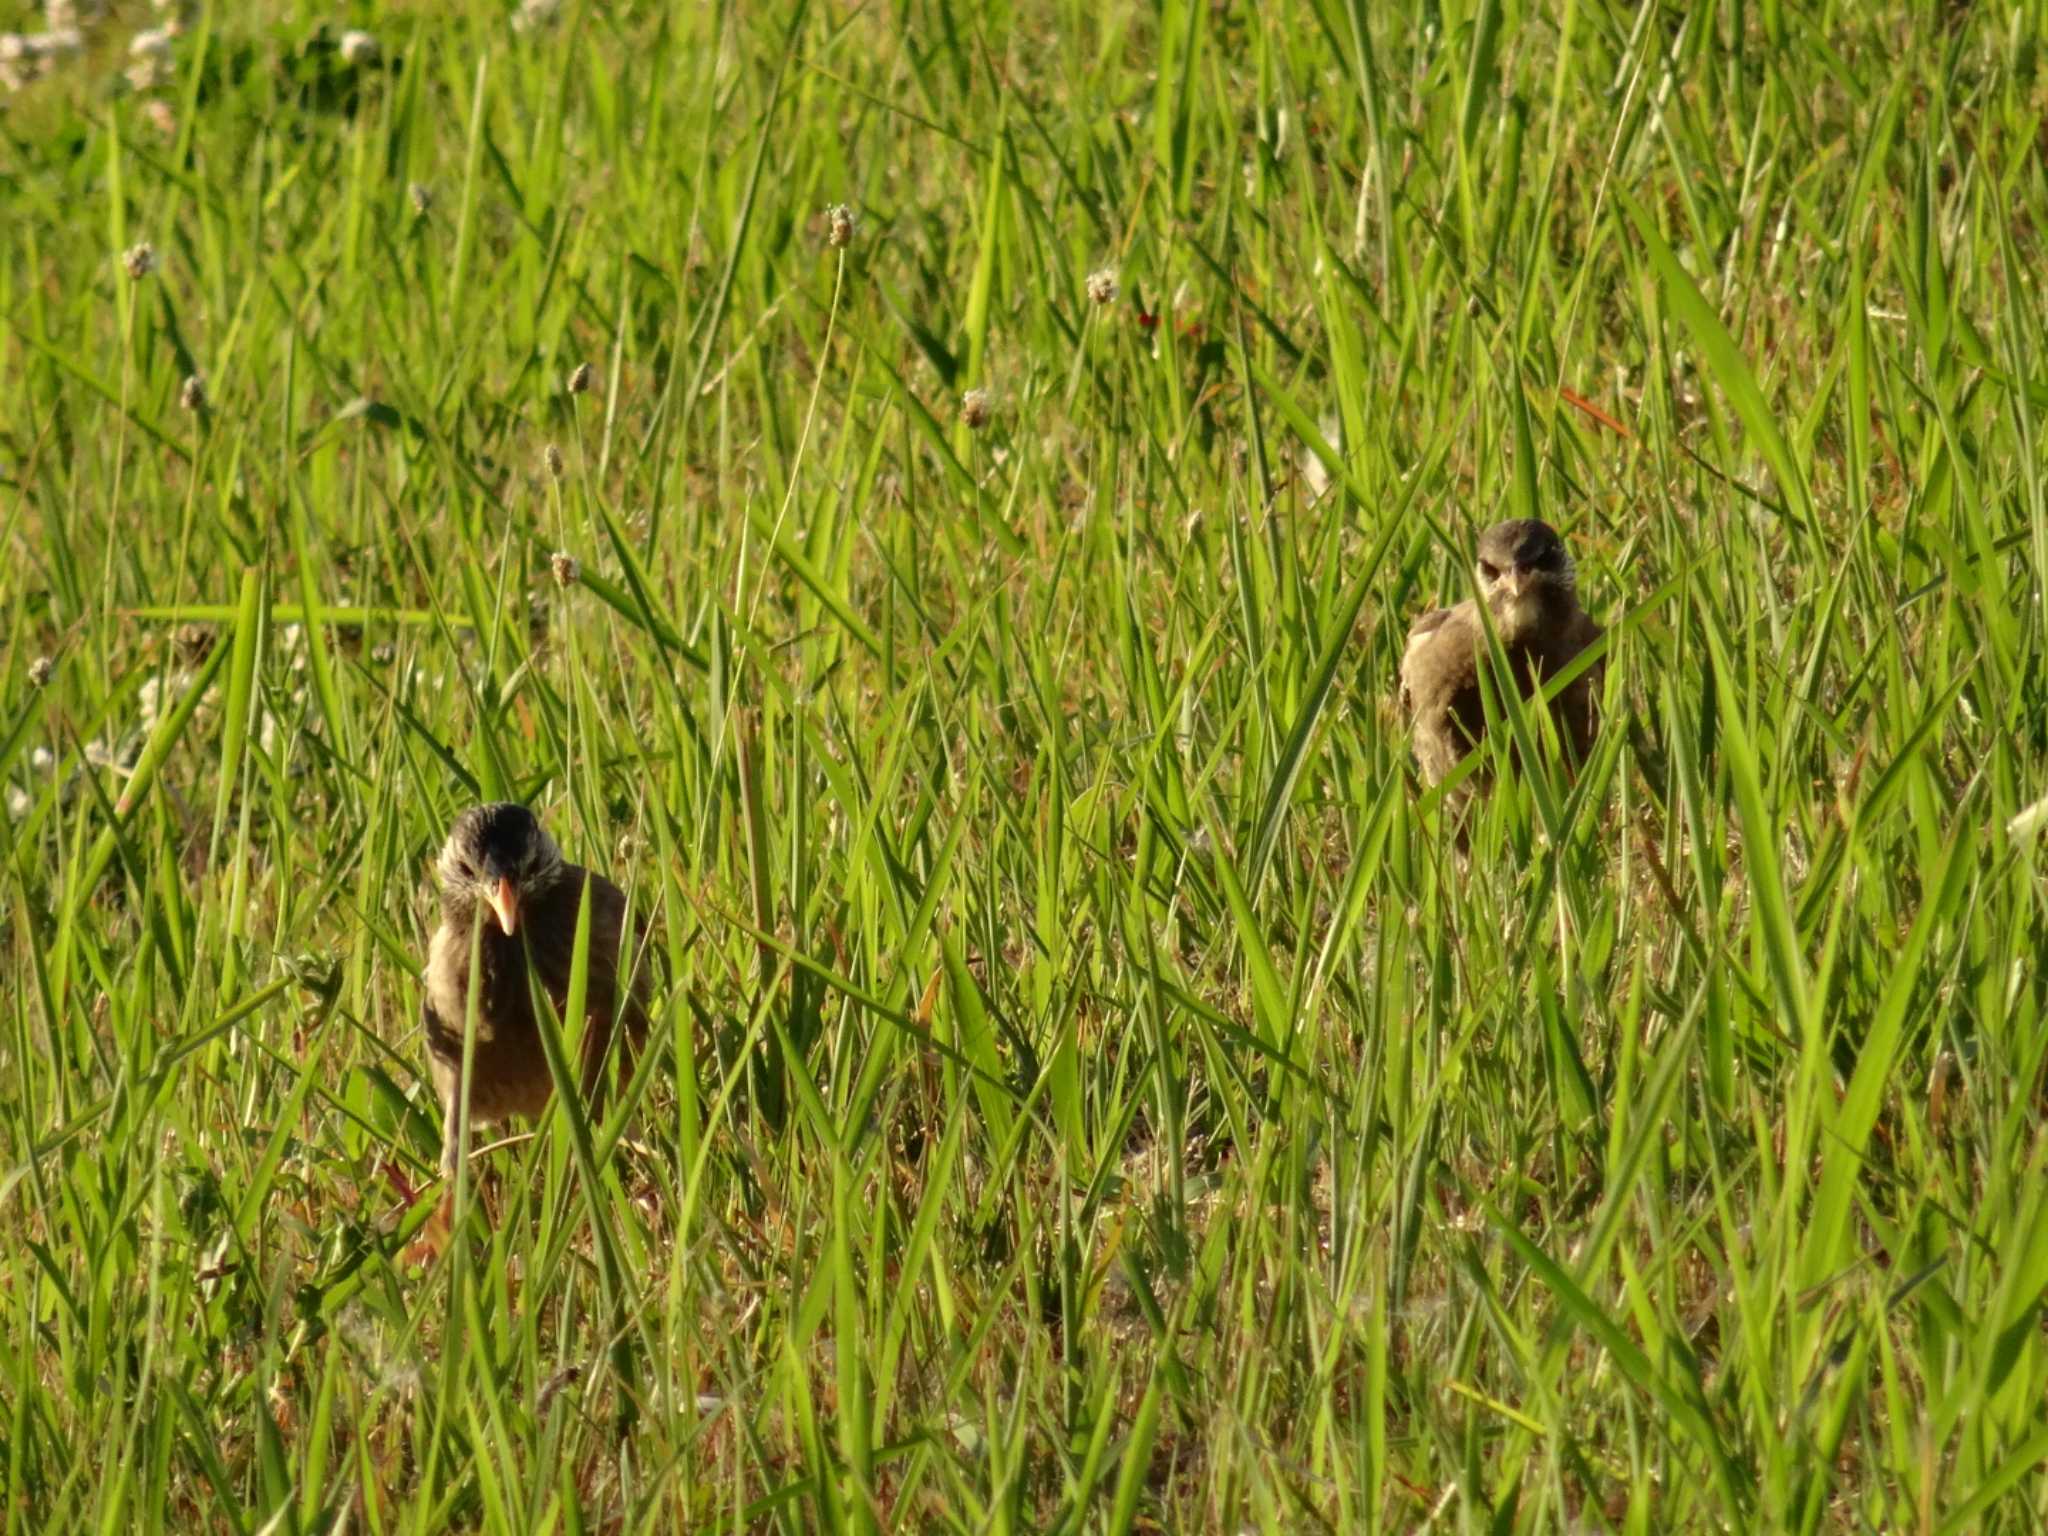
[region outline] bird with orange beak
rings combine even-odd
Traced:
[[[593,1104],[601,1098],[603,1071],[616,1025],[623,1020],[630,1045],[638,1045],[646,1030],[644,965],[622,990],[618,976],[627,898],[617,885],[584,867],[570,864],[529,808],[497,802],[472,808],[456,819],[436,864],[443,914],[429,945],[423,1009],[431,1074],[445,1115],[441,1171],[449,1183],[429,1241],[444,1239],[452,1212],[453,1177],[466,1153],[462,1109],[464,1034],[474,984],[476,1029],[467,1096],[469,1122],[489,1123],[543,1112],[554,1088],[535,1011],[534,981],[560,1016],[566,1013],[578,915],[586,885],[591,895],[581,1089]]]

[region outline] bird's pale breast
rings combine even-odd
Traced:
[[[1400,670],[1402,699],[1412,723],[1414,752],[1425,779],[1432,785],[1447,776],[1484,736],[1486,724],[1480,669],[1485,647],[1484,631],[1474,604],[1470,601],[1424,615],[1412,626]],[[1519,693],[1526,698],[1539,689],[1544,678],[1563,668],[1600,634],[1599,627],[1572,601],[1568,611],[1545,617],[1504,649]],[[1599,669],[1596,665],[1573,681],[1554,701],[1556,716],[1575,758],[1583,759],[1594,732],[1593,706]]]

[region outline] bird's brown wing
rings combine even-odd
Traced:
[[[435,1061],[452,1060],[459,1066],[468,981],[468,947],[444,921],[431,936],[424,976],[423,1011],[430,1054]],[[481,1038],[485,1025],[481,1019],[478,1027]]]
[[[582,1054],[585,1091],[594,1089],[609,1050],[615,1019],[624,1020],[629,1047],[635,1047],[645,1038],[647,981],[645,947],[641,948],[625,998],[619,996],[618,977],[626,904],[625,892],[603,876],[572,864],[550,889],[533,902],[527,925],[528,942],[543,984],[558,1009],[565,1008],[573,959],[577,916],[585,882],[589,884],[591,912]]]
[[[1407,681],[1410,663],[1416,652],[1452,618],[1454,609],[1440,608],[1422,614],[1412,624],[1407,637],[1401,667],[1401,701],[1404,708],[1412,709],[1412,695]]]
[[[1585,762],[1597,729],[1597,708],[1604,670],[1604,660],[1594,662],[1559,694],[1555,702],[1557,718],[1578,762]],[[1602,636],[1603,628],[1581,609],[1575,608],[1570,622],[1546,650],[1545,671],[1552,672],[1562,669]]]
[[[422,999],[422,1022],[427,1041],[429,1073],[443,1112],[443,1141],[439,1168],[444,1175],[453,1175],[462,1155],[455,1095],[459,1087],[460,1061],[462,1044],[460,1030],[451,1032],[434,999],[430,968],[428,988]]]
[[[613,989],[607,1007],[625,1024],[631,1045],[636,1046],[644,1039],[647,1027],[648,968],[650,952],[643,933],[634,934],[633,971],[624,998],[618,998],[616,978],[625,948],[624,927],[628,904],[625,892],[606,877],[592,873],[592,951],[609,957]]]
[[[1484,710],[1477,672],[1482,637],[1470,602],[1424,614],[1411,629],[1400,669],[1402,699],[1412,723],[1414,752],[1426,780],[1433,785],[1449,773],[1484,733]]]

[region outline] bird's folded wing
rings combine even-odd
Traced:
[[[423,1014],[428,1027],[430,1047],[451,1039],[458,1054],[465,1016],[469,973],[468,943],[443,922],[430,938],[427,963],[423,977]],[[488,1037],[487,1020],[480,1033]]]
[[[429,991],[423,995],[421,1005],[421,1019],[425,1034],[430,1063],[445,1063],[459,1065],[463,1043],[460,1025],[450,1025],[445,1014],[436,1005],[432,993]]]
[[[574,955],[574,937],[578,912],[586,882],[590,893],[590,930],[586,1007],[588,1016],[608,1030],[618,1001],[618,972],[627,900],[623,891],[609,879],[579,866],[569,866],[568,874],[537,901],[527,935],[530,949],[544,984],[559,1006],[565,1001]],[[637,1037],[645,1028],[644,1001],[644,952],[625,1001],[627,1024]]]
[[[1420,617],[1410,631],[1400,670],[1403,702],[1411,713],[1422,713],[1441,706],[1474,683],[1478,647],[1468,603],[1455,608],[1435,610]]]
[[[1604,669],[1604,658],[1591,665],[1564,690],[1558,701],[1560,716],[1570,736],[1572,749],[1582,760],[1589,751],[1597,725],[1597,713]],[[1553,653],[1552,667],[1561,670],[1603,635],[1603,627],[1579,609]]]
[[[1407,640],[1406,651],[1412,653],[1419,644],[1437,631],[1452,618],[1456,610],[1449,608],[1439,608],[1420,615],[1411,626]]]
[[[1564,639],[1564,653],[1563,660],[1567,661],[1601,638],[1604,632],[1602,626],[1581,609],[1576,609]],[[1595,674],[1601,669],[1602,663],[1597,662],[1588,671]]]
[[[617,1003],[617,973],[626,959],[624,927],[628,902],[624,890],[604,876],[592,874],[592,951],[610,957],[610,1008]],[[622,1017],[633,1042],[643,1039],[647,1028],[646,1002],[649,982],[648,971],[649,951],[644,932],[635,932],[633,948],[634,969],[622,1005]]]

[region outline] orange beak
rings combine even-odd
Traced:
[[[508,937],[516,933],[519,911],[518,892],[509,877],[501,877],[494,888],[488,894],[488,899],[496,915],[502,931]]]

